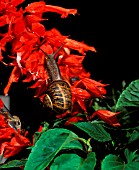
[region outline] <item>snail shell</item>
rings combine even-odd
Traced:
[[[71,112],[72,101],[71,92],[69,84],[65,81],[61,80],[54,80],[56,81],[52,81],[49,85],[46,93],[43,100],[44,107],[48,108],[51,111],[57,114],[62,114],[68,111],[69,112]]]

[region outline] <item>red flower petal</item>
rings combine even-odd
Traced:
[[[82,63],[85,56],[73,55],[66,55],[68,56],[64,56],[61,60],[59,64],[60,65],[76,66],[82,66]]]
[[[41,2],[35,2],[28,4],[29,5],[25,8],[25,12],[34,13],[43,13],[44,11],[45,6],[45,2],[43,1],[39,1]]]
[[[85,51],[90,51],[88,50],[95,52],[96,52],[95,48],[91,46],[89,46],[82,42],[78,42],[78,41],[67,38],[66,38],[65,42],[66,42],[65,46],[67,46],[69,48],[76,50],[80,51],[78,52],[80,53],[84,55],[85,55]]]
[[[0,111],[4,106],[4,104],[1,98],[0,99]]]
[[[17,82],[19,78],[20,74],[20,70],[19,67],[15,66],[14,69],[13,69],[9,79],[8,83],[5,88],[4,90],[4,94],[7,95],[8,95],[8,92],[10,87],[13,82]]]
[[[49,31],[46,31],[45,34],[46,39],[50,44],[55,46],[56,47],[62,46],[61,45],[67,37],[67,36],[60,35],[62,34],[56,29],[54,28]]]
[[[72,95],[73,95],[78,98],[81,99],[89,99],[91,97],[90,93],[85,90],[84,89],[71,87]]]
[[[106,91],[104,87],[108,84],[103,84],[94,80],[88,78],[84,78],[83,80],[82,78],[82,82],[86,88],[92,92],[93,97],[104,97],[102,96],[106,94]]]
[[[88,111],[86,109],[86,105],[85,100],[79,99],[77,99],[77,102],[84,111]]]
[[[66,121],[65,125],[68,126],[74,123],[81,121],[83,121],[83,118],[75,116],[76,117],[69,118],[68,121]]]
[[[44,19],[38,16],[34,15],[27,15],[25,18],[27,24],[30,26],[33,24],[31,23],[38,23],[40,21],[47,20],[45,19]]]
[[[104,121],[109,124],[113,126],[120,126],[120,124],[117,119],[116,116],[117,115],[121,112],[115,112],[117,113],[106,110],[97,110],[97,111],[93,113],[93,115],[89,118],[91,119],[96,115],[97,115]]]
[[[39,36],[44,36],[45,32],[45,28],[42,24],[38,23],[33,23],[32,26],[32,31],[34,32]]]
[[[20,35],[24,32],[25,28],[25,23],[23,19],[22,19],[18,21],[14,24],[13,31],[14,35],[16,35],[16,36]]]
[[[6,121],[4,116],[0,114],[0,155],[3,155],[4,158],[7,158],[16,154],[22,149],[24,148],[22,147],[30,146],[31,144],[29,140],[25,137],[20,134],[20,132],[16,131],[8,125]]]
[[[26,0],[11,0],[11,4],[14,6],[17,6],[25,1]]]
[[[1,147],[1,151],[2,149],[4,152],[4,157],[7,158],[12,156],[20,152],[23,147],[28,146],[30,146],[30,142],[26,137],[22,136],[16,132],[14,135],[16,136],[12,137],[11,141],[2,143]]]
[[[46,12],[55,12],[59,14],[61,14],[61,18],[65,18],[70,14],[75,15],[77,13],[77,9],[68,9],[57,6],[50,5],[46,5],[45,9],[43,10]]]
[[[3,26],[9,23],[9,20],[7,15],[4,15],[0,17],[0,26]]]

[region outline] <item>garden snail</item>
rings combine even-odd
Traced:
[[[71,93],[70,86],[66,81],[62,80],[61,76],[60,71],[57,64],[55,59],[54,58],[54,57],[59,51],[62,47],[64,45],[62,45],[52,54],[48,54],[41,50],[46,56],[46,69],[48,73],[49,77],[49,82],[47,90],[43,100],[43,103],[44,107],[48,108],[50,111],[56,114],[62,114],[66,112],[71,112],[72,104]]]

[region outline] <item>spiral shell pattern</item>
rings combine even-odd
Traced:
[[[54,81],[53,81],[49,84],[46,95],[45,96],[43,101],[44,107],[48,108],[48,109],[56,114],[62,114],[66,112],[66,111],[71,112],[72,101],[71,92],[69,84],[65,81],[61,80],[56,80]]]

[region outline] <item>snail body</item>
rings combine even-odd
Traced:
[[[66,81],[62,80],[59,68],[54,57],[62,47],[63,45],[53,54],[49,55],[45,53],[46,55],[46,71],[48,72],[49,78],[49,82],[46,93],[43,99],[43,103],[44,107],[46,107],[50,111],[56,114],[62,114],[66,112],[71,112],[72,106],[72,99],[70,86]]]

